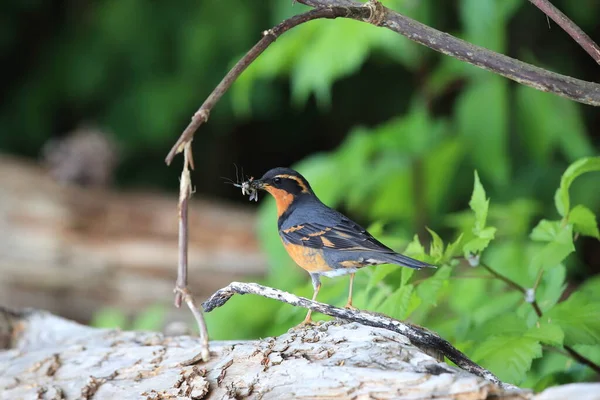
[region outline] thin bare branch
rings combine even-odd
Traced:
[[[183,150],[186,143],[190,142],[197,129],[208,120],[211,111],[216,104],[233,83],[250,64],[271,44],[281,35],[291,29],[301,24],[312,20],[324,18],[331,19],[342,17],[357,19],[368,19],[371,14],[371,10],[358,3],[352,7],[332,7],[315,9],[299,15],[290,18],[284,21],[272,29],[264,31],[262,39],[241,59],[235,65],[212,92],[195,114],[189,124],[179,138],[167,156],[165,161],[169,166],[175,155]]]
[[[188,257],[189,226],[188,219],[188,203],[192,193],[192,187],[190,175],[190,168],[194,168],[193,156],[191,146],[191,140],[184,145],[184,163],[180,181],[179,210],[178,216],[179,226],[179,254],[178,271],[175,292],[175,306],[179,308],[183,299],[192,313],[198,325],[201,342],[201,349],[199,353],[189,361],[187,365],[194,363],[201,360],[206,362],[210,359],[209,347],[208,330],[202,313],[196,305],[192,296],[187,287]]]
[[[581,46],[599,65],[600,63],[600,47],[577,25],[563,13],[547,0],[528,0],[534,5],[555,22]]]
[[[494,374],[470,360],[467,356],[454,347],[447,341],[436,334],[421,327],[396,320],[381,314],[335,307],[317,302],[275,289],[252,283],[231,282],[228,286],[217,291],[202,305],[205,311],[209,312],[223,305],[235,294],[253,294],[312,310],[327,315],[373,327],[385,329],[404,335],[416,346],[423,349],[427,352],[434,350],[444,355],[462,369],[499,385],[503,384]]]
[[[447,55],[481,68],[495,73],[527,86],[546,92],[550,92],[589,105],[600,106],[600,84],[588,82],[552,72],[472,44],[418,22],[383,6],[378,5],[378,12],[383,14],[378,25],[382,26],[402,35],[415,42]],[[298,0],[298,2],[315,8],[332,6],[347,7],[355,7],[362,4],[351,0]],[[370,4],[379,2],[371,0]]]

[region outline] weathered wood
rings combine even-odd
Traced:
[[[228,399],[238,398],[261,399],[434,399],[527,399],[542,400],[562,398],[595,399],[600,390],[600,384],[578,384],[552,388],[536,396],[527,390],[501,388],[490,382],[435,360],[410,344],[407,338],[399,334],[358,324],[333,321],[316,326],[292,330],[278,337],[242,342],[211,342],[212,360],[207,364],[185,367],[179,365],[198,348],[198,340],[187,336],[169,337],[149,332],[125,332],[90,328],[40,311],[12,313],[0,308],[0,340],[8,337],[11,348],[0,352],[0,399],[7,399]]]
[[[39,167],[28,162],[6,156],[0,156],[0,303],[14,308],[27,307],[43,308],[80,321],[87,321],[93,312],[104,306],[114,306],[127,312],[136,312],[156,302],[172,304],[177,264],[177,196],[146,192],[125,193],[94,188],[87,189],[57,184]],[[255,217],[253,213],[221,202],[213,202],[193,197],[190,206],[190,287],[200,299],[235,279],[264,275],[266,262],[259,248],[255,234]],[[179,316],[189,318],[188,309],[182,310]]]
[[[155,333],[92,329],[39,311],[26,313],[23,319],[17,321],[13,349],[0,353],[0,392],[7,398],[53,398],[135,399],[206,398],[215,399],[244,397],[270,399],[301,398],[396,398],[400,397],[417,399],[454,396],[461,398],[483,399],[492,394],[505,392],[494,384],[434,360],[414,347],[401,335],[352,323],[329,322],[318,326],[292,331],[279,337],[247,342],[212,342],[212,361],[203,365],[184,367],[179,366],[198,346],[198,340],[188,337],[166,337]],[[524,392],[518,391],[515,398],[524,398]]]

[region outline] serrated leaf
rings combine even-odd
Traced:
[[[594,237],[600,240],[600,234],[596,220],[596,216],[591,210],[586,207],[582,205],[577,205],[569,212],[568,219],[569,223],[573,224],[575,231],[583,235],[588,236]]]
[[[433,305],[437,305],[437,301],[439,296],[439,293],[443,286],[448,280],[452,271],[452,269],[448,266],[441,266],[435,273],[435,274],[423,281],[417,286],[416,291],[418,295],[424,303]]]
[[[394,272],[398,271],[398,266],[394,265],[387,264],[378,266],[371,271],[373,271],[369,279],[366,290],[368,292],[374,288],[389,275]],[[410,269],[409,267],[405,269]]]
[[[551,221],[543,219],[534,228],[530,236],[531,240],[549,242],[555,239],[558,235],[561,230],[562,230],[561,221]]]
[[[537,340],[543,343],[558,347],[562,346],[564,338],[564,333],[561,327],[556,323],[552,323],[546,318],[542,317],[539,323],[530,328],[525,334],[524,336]]]
[[[465,258],[472,254],[478,254],[482,252],[490,243],[491,239],[485,238],[475,238],[467,242],[463,247],[463,251]],[[494,230],[495,232],[495,227]]]
[[[566,274],[566,267],[562,264],[555,265],[557,266],[546,269],[536,293],[536,299],[543,312],[547,311],[556,304],[567,286],[565,282]]]
[[[578,291],[590,299],[594,301],[600,302],[600,275],[596,275],[589,278],[579,287]]]
[[[407,256],[421,260],[425,257],[425,250],[420,241],[418,235],[415,234],[412,241],[408,244],[404,252]]]
[[[488,339],[481,344],[475,351],[473,355],[473,360],[479,363],[497,375],[502,381],[511,383],[518,384],[525,378],[525,374],[531,367],[533,359],[541,357],[542,353],[542,348],[538,340],[529,337],[521,336],[496,336]]]
[[[444,258],[443,256],[444,261],[449,261],[460,253],[460,247],[463,236],[463,233],[461,233],[456,240],[448,245],[444,253]]]
[[[402,286],[398,289],[383,302],[380,307],[378,311],[391,317],[397,319],[401,320],[405,318],[407,314],[408,308],[411,298],[414,287],[410,284]]]
[[[595,345],[600,343],[600,303],[591,300],[589,297],[582,293],[575,292],[565,301],[555,306],[543,316],[550,321],[559,325],[565,333],[564,344],[569,345],[582,344]]]
[[[429,232],[432,237],[432,242],[430,246],[430,255],[436,259],[436,260],[442,257],[443,253],[444,245],[442,240],[439,235],[432,230],[427,227],[427,231]]]
[[[569,213],[570,207],[569,188],[573,181],[579,176],[585,173],[595,171],[600,171],[600,157],[587,157],[579,160],[570,165],[564,173],[563,172],[559,189],[555,192],[555,203],[557,210],[561,216],[565,217]]]
[[[526,321],[522,318],[513,313],[503,313],[489,319],[473,329],[472,336],[474,340],[482,341],[490,337],[497,336],[522,336],[528,329]]]
[[[539,251],[535,254],[531,262],[531,269],[535,274],[540,269],[545,269],[559,264],[570,254],[575,251],[573,240],[572,225],[560,226],[559,230],[545,231],[541,237],[547,238],[550,234],[555,236]],[[538,233],[537,235],[542,235]]]
[[[401,285],[406,285],[407,283],[413,275],[415,271],[415,269],[406,267],[402,267],[404,268],[401,268]]]
[[[484,229],[486,222],[489,205],[489,199],[486,199],[486,194],[482,184],[479,178],[477,171],[474,171],[474,187],[471,198],[469,202],[470,208],[474,211],[476,220],[475,221],[475,226],[474,230],[479,231]]]

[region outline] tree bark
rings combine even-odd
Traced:
[[[127,332],[90,328],[41,311],[12,312],[0,308],[0,343],[9,349],[0,350],[0,398],[5,399],[235,399],[321,399],[330,398],[353,399],[440,399],[541,399],[562,398],[591,399],[600,389],[600,384],[582,384],[553,388],[535,396],[529,391],[516,388],[502,388],[488,381],[437,361],[413,346],[404,335],[339,320],[323,323],[317,326],[291,330],[282,336],[252,341],[211,342],[212,357],[209,363],[191,366],[180,366],[198,348],[198,339],[186,336],[168,337],[153,332]]]

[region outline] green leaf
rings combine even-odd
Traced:
[[[557,347],[563,346],[564,333],[561,327],[556,323],[551,322],[546,319],[542,317],[539,324],[537,324],[529,329],[524,335],[525,336],[539,341],[545,344],[551,345]]]
[[[538,224],[533,230],[530,236],[531,240],[549,242],[554,240],[559,234],[562,230],[561,221],[551,221],[543,219]]]
[[[486,199],[486,194],[477,172],[476,170],[474,173],[474,187],[471,198],[469,204],[470,208],[474,211],[476,220],[474,230],[477,232],[485,228],[487,216],[489,205],[489,199]]]
[[[532,238],[539,240],[547,241],[547,244],[539,251],[535,254],[531,262],[531,271],[536,274],[539,269],[544,269],[558,265],[571,253],[575,251],[573,240],[573,227],[569,224],[562,226],[560,222],[556,221],[548,221],[542,224],[543,220],[532,233]]]
[[[568,218],[568,222],[573,224],[575,231],[583,235],[588,236],[594,237],[600,240],[600,234],[596,220],[596,216],[591,210],[586,207],[582,205],[576,205],[570,212]]]
[[[494,234],[497,228],[491,227],[487,227],[485,233],[486,237],[482,238],[480,237],[475,238],[466,243],[463,247],[463,251],[465,258],[469,257],[471,255],[480,253],[489,245],[490,241],[494,238]]]
[[[415,271],[415,269],[406,267],[402,267],[401,270],[401,285],[406,285],[407,283],[413,275]]]
[[[600,343],[600,302],[594,301],[583,293],[575,292],[565,301],[557,305],[544,315],[547,320],[559,325],[565,333],[564,344],[569,345],[582,344],[595,345]]]
[[[368,271],[373,271],[369,279],[366,290],[368,292],[374,288],[389,275],[394,272],[398,272],[398,266],[394,265],[387,264],[381,265]],[[409,268],[402,268],[405,269],[411,269]]]
[[[544,313],[551,308],[558,302],[567,285],[565,284],[566,273],[566,268],[562,263],[547,269],[543,275],[539,286],[537,289],[536,297],[538,304]]]
[[[406,318],[407,313],[409,304],[411,300],[411,296],[414,288],[412,284],[408,284],[401,287],[397,290],[382,303],[379,309],[379,312],[383,313],[393,318],[401,320]]]
[[[413,240],[409,243],[404,252],[404,254],[405,254],[413,258],[415,258],[419,260],[423,260],[425,256],[425,250],[421,243],[417,234],[413,235]]]
[[[430,254],[433,258],[437,260],[441,258],[443,254],[444,246],[443,242],[439,235],[432,230],[427,227],[427,231],[429,232],[432,237],[432,242],[430,246]]]
[[[586,296],[593,301],[600,302],[600,275],[596,275],[589,278],[579,287],[578,292],[579,292]]]
[[[448,245],[444,253],[443,259],[446,262],[450,261],[453,258],[457,256],[460,252],[460,247],[463,236],[463,233],[461,233],[456,240]]]
[[[496,336],[485,340],[475,351],[473,355],[473,361],[480,363],[498,376],[503,381],[515,384],[519,384],[525,377],[525,373],[531,368],[532,360],[542,356],[542,348],[538,340],[524,336]]]
[[[481,324],[473,329],[472,336],[473,340],[483,341],[489,337],[498,336],[522,336],[528,329],[527,325],[525,320],[514,313],[504,313],[493,317],[485,321]]]
[[[589,157],[578,160],[569,166],[562,176],[560,186],[555,195],[555,203],[557,210],[561,216],[565,217],[569,213],[570,207],[569,188],[573,181],[579,176],[585,173],[595,171],[600,171],[600,157]]]
[[[438,268],[435,274],[423,281],[417,286],[416,291],[418,295],[425,304],[437,305],[440,292],[443,286],[448,280],[453,269],[448,266],[443,266]]]

